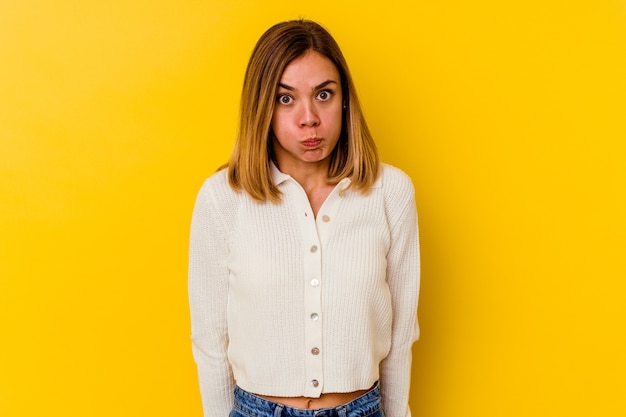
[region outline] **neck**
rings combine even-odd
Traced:
[[[289,175],[301,185],[307,193],[318,188],[328,186],[328,172],[329,162],[326,160],[315,163],[283,164],[277,164],[277,165],[281,172]]]
[[[328,183],[328,162],[320,161],[320,163],[303,163],[295,165],[284,166],[280,165],[277,167],[284,173],[290,175],[293,179],[299,183],[304,190],[306,194],[315,217],[324,202],[334,187],[334,185]]]

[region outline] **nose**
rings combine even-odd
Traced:
[[[319,125],[320,121],[317,112],[313,103],[307,102],[302,105],[300,117],[300,126],[302,127],[315,126]]]

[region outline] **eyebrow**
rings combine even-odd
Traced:
[[[330,84],[337,84],[337,82],[333,80],[328,80],[316,85],[313,89],[313,90],[317,90],[325,87],[329,85]],[[287,90],[291,91],[295,91],[297,89],[296,88],[283,83],[279,82],[278,86]]]

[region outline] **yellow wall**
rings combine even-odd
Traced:
[[[423,249],[422,338],[415,347],[411,404],[415,416],[617,416],[626,414],[626,325],[626,4],[623,0],[433,1],[379,2],[323,0],[299,5],[294,1],[5,0],[0,3],[0,413],[4,417],[39,416],[200,416],[200,402],[190,349],[186,289],[186,255],[190,212],[200,182],[225,160],[231,148],[243,69],[256,38],[274,22],[301,16],[318,20],[330,29],[344,49],[384,159],[410,173],[417,190]]]

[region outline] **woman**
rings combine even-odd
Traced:
[[[412,345],[419,335],[416,317],[419,282],[419,253],[414,193],[410,179],[398,169],[380,163],[375,145],[364,120],[348,68],[338,45],[327,31],[312,21],[299,20],[277,24],[262,35],[252,53],[245,76],[237,140],[228,165],[208,179],[199,192],[192,216],[189,279],[193,355],[197,364],[205,416],[226,417],[297,415],[303,417],[320,415],[409,417],[408,399]]]

